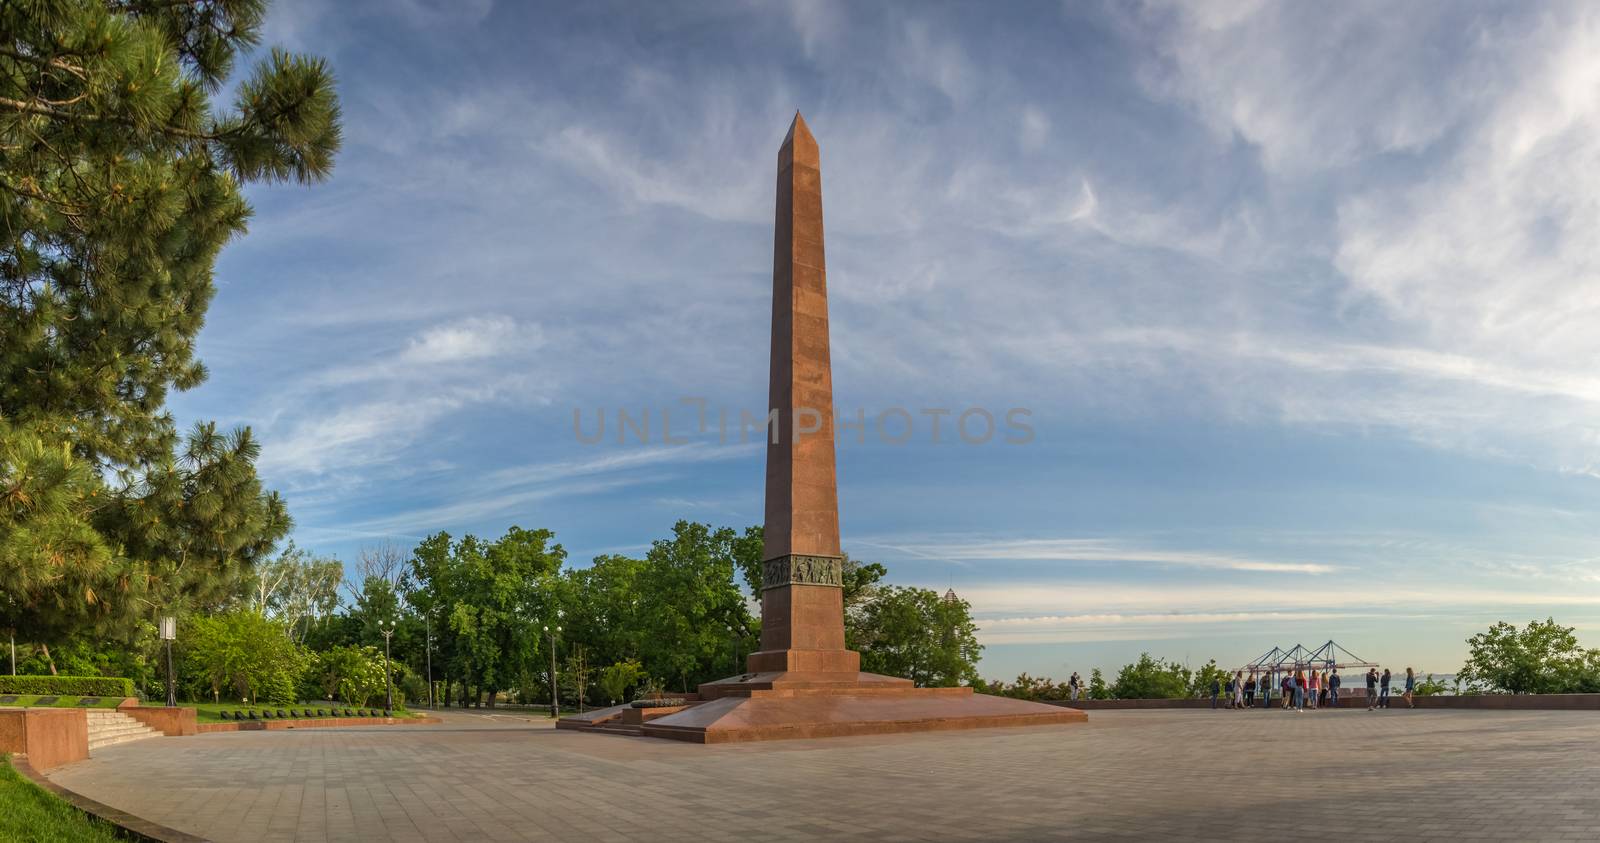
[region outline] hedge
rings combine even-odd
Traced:
[[[133,680],[127,678],[64,676],[0,676],[0,694],[72,696],[91,696],[127,698],[136,696]]]

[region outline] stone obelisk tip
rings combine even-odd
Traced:
[[[819,148],[801,113],[797,111],[779,153],[779,169],[794,164],[816,168],[820,168]]]

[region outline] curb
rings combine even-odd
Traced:
[[[10,761],[11,766],[20,774],[41,788],[64,800],[82,812],[115,826],[133,840],[155,843],[210,843],[207,839],[166,827],[88,798],[50,781],[33,769],[26,759],[13,756]]]

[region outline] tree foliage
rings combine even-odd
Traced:
[[[1522,630],[1507,622],[1498,622],[1485,632],[1477,634],[1467,640],[1469,655],[1457,678],[1468,686],[1514,694],[1533,693],[1600,693],[1600,650],[1580,647],[1572,627],[1564,627],[1550,618],[1544,621],[1532,621]]]
[[[240,83],[229,108],[213,108],[209,94],[223,85],[240,52],[257,43],[266,4],[261,0],[37,0],[0,5],[0,198],[0,413],[25,420],[54,420],[80,455],[117,465],[134,466],[160,461],[176,441],[163,405],[169,388],[190,389],[205,378],[193,346],[214,291],[212,267],[223,244],[243,231],[250,211],[239,189],[244,181],[321,181],[329,172],[340,140],[339,111],[330,71],[322,60],[275,51]]]
[[[165,403],[169,390],[193,388],[206,377],[193,346],[214,292],[214,263],[225,243],[244,232],[250,210],[240,191],[249,183],[326,178],[340,141],[339,112],[331,75],[322,60],[274,51],[234,86],[231,105],[213,106],[211,95],[225,86],[240,55],[257,43],[267,3],[262,0],[25,0],[0,4],[0,528],[0,620],[44,645],[86,634],[132,636],[128,620],[185,607],[219,608],[237,595],[240,582],[288,528],[283,502],[261,488],[253,467],[259,451],[247,429],[224,434],[203,423],[181,442]]]
[[[314,621],[332,614],[339,604],[339,589],[343,579],[343,565],[337,558],[319,558],[291,543],[274,559],[258,566],[251,576],[251,602],[256,611],[273,617],[285,624],[297,642],[303,642],[310,626]]]
[[[1211,659],[1207,663],[1197,670],[1193,671],[1189,684],[1187,695],[1193,697],[1209,697],[1213,681],[1217,686],[1220,692],[1225,692],[1226,686],[1231,677],[1229,673],[1217,665],[1215,659]]]
[[[377,647],[345,645],[333,648],[323,652],[310,654],[305,674],[302,697],[322,699],[338,699],[351,705],[363,708],[371,700],[382,696],[386,692],[385,663],[383,653]]]
[[[56,643],[75,631],[89,632],[121,619],[128,609],[127,592],[135,585],[124,560],[117,557],[91,522],[94,508],[104,500],[102,485],[91,464],[73,453],[67,442],[48,442],[33,429],[13,426],[0,417],[0,628],[23,632],[28,639]]]
[[[850,643],[861,651],[863,670],[911,679],[920,687],[951,687],[977,680],[976,666],[982,648],[976,639],[976,626],[970,615],[970,605],[964,600],[944,600],[935,590],[895,586],[881,586],[858,611],[859,620]]]
[[[633,659],[626,659],[614,663],[601,670],[597,678],[597,684],[606,696],[607,702],[612,704],[625,698],[627,691],[645,677],[645,673],[639,662]]]
[[[286,626],[249,609],[193,616],[188,622],[181,640],[182,660],[181,677],[192,698],[289,704],[296,701],[302,675],[307,665],[307,655],[288,637]]]
[[[1110,689],[1112,696],[1118,699],[1136,699],[1181,698],[1189,696],[1193,674],[1189,669],[1176,662],[1170,662],[1153,658],[1147,653],[1142,653],[1138,660],[1121,668]]]

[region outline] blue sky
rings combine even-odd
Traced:
[[[201,350],[212,379],[173,402],[180,417],[252,425],[264,442],[263,473],[290,500],[299,544],[349,560],[380,540],[406,544],[436,530],[496,536],[510,524],[554,529],[577,565],[600,553],[638,553],[680,517],[742,527],[761,520],[762,450],[700,434],[677,446],[659,441],[662,410],[686,436],[690,396],[732,413],[765,408],[775,152],[797,108],[822,146],[836,397],[841,413],[906,407],[918,420],[910,443],[842,441],[838,458],[844,548],[857,558],[886,562],[895,583],[957,589],[980,617],[987,677],[1111,669],[1140,653],[1236,665],[1275,645],[1336,639],[1364,657],[1445,673],[1460,666],[1466,636],[1496,620],[1556,616],[1600,646],[1600,378],[1593,369],[1600,343],[1600,10],[1590,4],[1098,4],[586,3],[575,9],[485,0],[453,3],[278,0],[266,40],[328,57],[339,75],[347,141],[330,184],[252,189],[252,232],[226,249]],[[924,408],[1028,408],[1035,438],[1028,444],[933,442]],[[651,445],[577,442],[573,411],[654,413]]]

